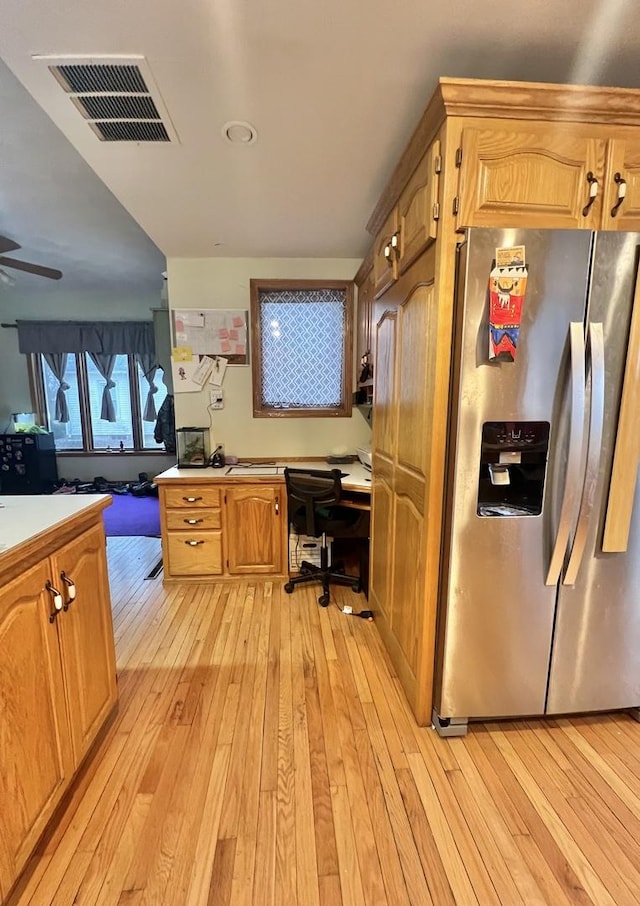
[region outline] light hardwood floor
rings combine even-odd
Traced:
[[[270,582],[162,587],[161,580],[143,579],[158,557],[155,539],[110,539],[108,547],[117,643],[121,703],[117,717],[77,786],[56,828],[44,842],[11,906],[73,904],[135,906],[210,906],[214,904],[323,906],[369,904],[396,906],[520,904],[635,906],[640,902],[640,726],[625,715],[473,726],[467,738],[447,741],[415,726],[373,624],[316,605],[313,590],[301,589],[288,596]],[[340,601],[365,603],[347,589],[337,591]]]

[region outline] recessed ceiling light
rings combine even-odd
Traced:
[[[245,121],[228,121],[222,128],[222,134],[224,139],[230,143],[239,144],[254,144],[257,140],[257,131],[251,124]]]

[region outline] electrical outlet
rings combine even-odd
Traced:
[[[223,392],[222,388],[217,388],[210,390],[210,409],[220,409],[224,408],[224,399]]]

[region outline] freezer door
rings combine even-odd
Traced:
[[[444,558],[446,574],[441,591],[435,707],[441,718],[511,716],[544,713],[557,586],[545,586],[560,518],[567,464],[570,390],[568,340],[570,322],[583,324],[592,233],[579,231],[470,230],[462,275],[464,307],[458,327],[457,377],[454,381],[453,422],[447,505],[449,524]],[[479,516],[477,510],[482,428],[484,422],[550,422],[550,453],[542,513],[537,516]],[[517,355],[514,363],[488,362],[488,280],[496,248],[524,244],[529,275]]]
[[[589,322],[604,325],[604,423],[594,503],[583,557],[573,586],[561,585],[553,644],[547,707],[547,713],[565,713],[617,709],[640,705],[640,485],[636,489],[627,553],[602,553],[602,540],[615,441],[633,300],[637,277],[640,235],[609,232],[596,234],[592,280],[588,308]]]

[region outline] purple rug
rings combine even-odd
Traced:
[[[155,497],[136,497],[130,494],[124,495],[112,494],[113,504],[104,510],[104,516],[105,532],[107,537],[124,536],[160,536],[159,500]]]

